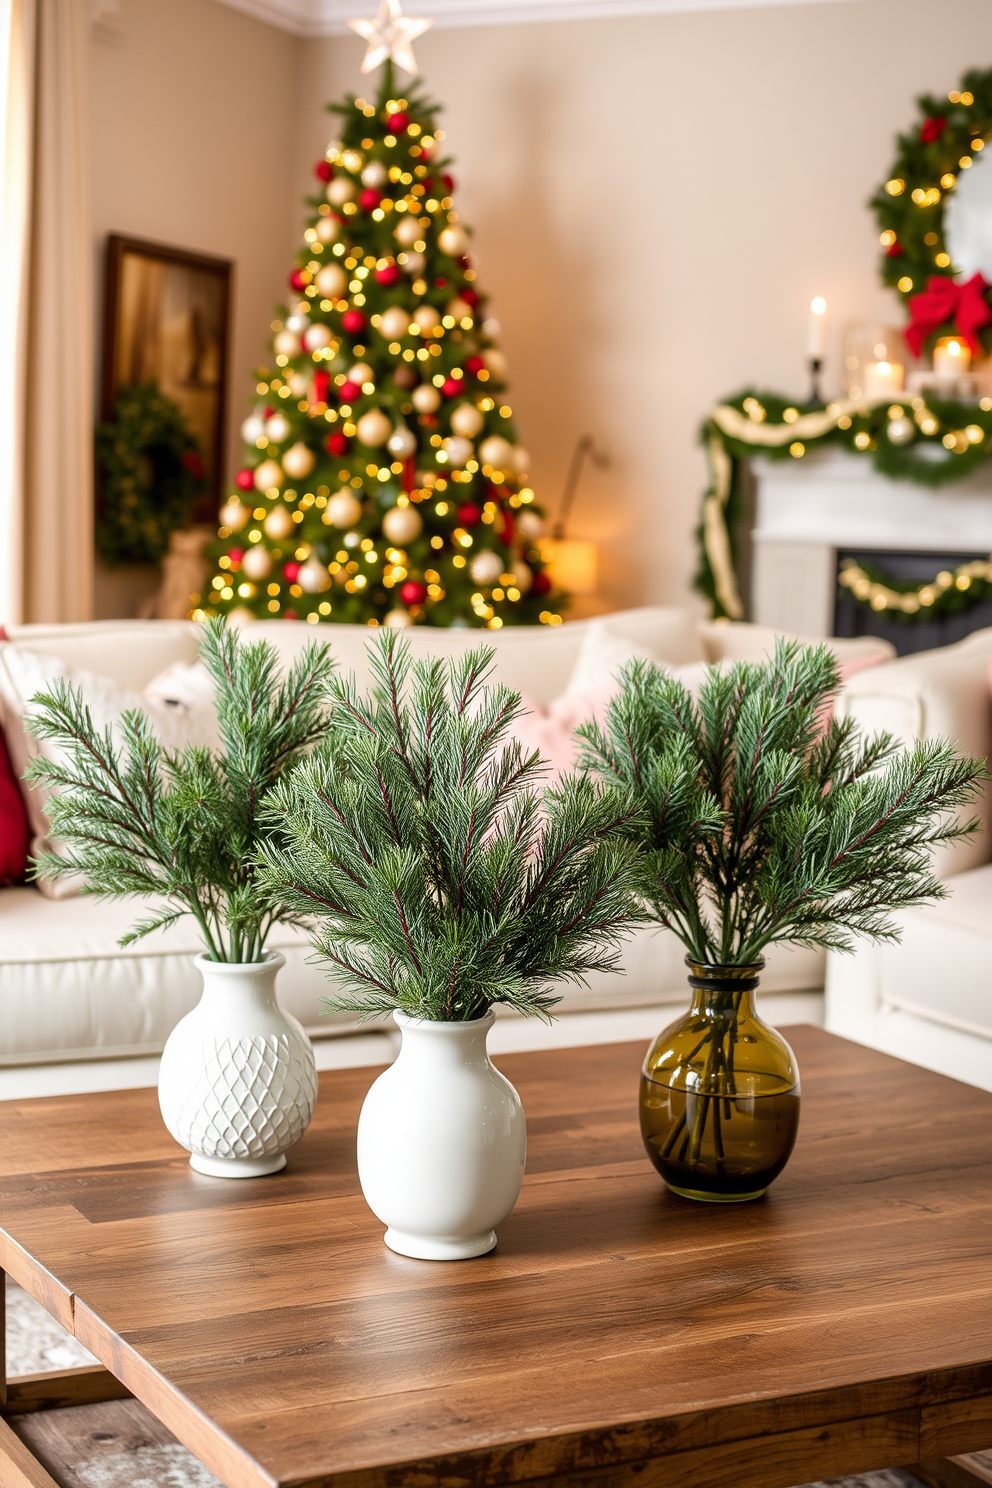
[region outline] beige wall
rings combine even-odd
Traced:
[[[108,232],[121,232],[232,259],[236,261],[228,443],[232,464],[240,447],[238,435],[253,367],[263,360],[273,305],[283,293],[300,215],[295,184],[298,39],[212,0],[121,0],[119,15],[93,30],[90,43],[91,181],[99,330],[102,326],[103,246]],[[99,571],[97,576],[96,615],[129,614],[157,582],[152,570]]]
[[[831,3],[550,24],[433,31],[416,44],[427,86],[445,108],[444,121],[458,185],[457,206],[475,230],[480,279],[501,322],[523,439],[535,457],[534,476],[540,497],[555,506],[576,437],[591,431],[614,456],[608,475],[587,474],[575,513],[575,535],[596,537],[603,547],[606,597],[613,605],[686,599],[695,559],[693,532],[706,470],[695,442],[697,425],[712,401],[749,383],[802,396],[807,309],[814,293],[827,296],[830,320],[829,384],[837,385],[843,323],[875,317],[898,320],[894,297],[877,285],[875,221],[863,204],[891,163],[895,132],[911,124],[916,93],[951,89],[966,66],[992,66],[992,9],[987,0],[944,0],[938,25],[926,0],[843,0]],[[307,44],[303,51],[301,178],[332,132],[322,102],[369,83],[358,74],[362,44],[349,38]]]

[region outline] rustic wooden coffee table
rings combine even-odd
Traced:
[[[762,1202],[736,1207],[698,1205],[667,1195],[640,1147],[636,1106],[640,1044],[500,1058],[527,1108],[530,1146],[524,1193],[489,1257],[447,1265],[405,1259],[387,1250],[356,1183],[353,1133],[372,1070],[325,1074],[314,1124],[282,1175],[237,1183],[197,1176],[161,1126],[154,1092],[140,1090],[0,1105],[0,1264],[106,1366],[12,1382],[0,1431],[0,1486],[52,1484],[23,1441],[29,1411],[133,1394],[231,1488],[423,1488],[548,1482],[575,1488],[772,1488],[992,1446],[992,1096],[813,1030],[791,1029],[804,1080],[803,1122],[793,1161]]]

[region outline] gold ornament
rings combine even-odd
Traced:
[[[348,380],[358,386],[364,388],[365,384],[374,382],[374,374],[372,368],[367,364],[360,362],[353,365],[347,373]]]
[[[474,438],[481,430],[484,424],[484,417],[480,410],[473,404],[465,402],[456,406],[451,415],[451,426],[454,433],[469,439]]]
[[[378,190],[384,186],[388,178],[388,174],[385,166],[381,161],[373,160],[368,163],[361,172],[362,184],[368,188]]]
[[[335,263],[330,263],[322,267],[318,272],[314,281],[319,292],[322,296],[333,300],[343,297],[346,293],[348,282],[348,276],[340,265]]]
[[[400,629],[405,628],[413,624],[412,616],[404,609],[394,609],[387,614],[385,618],[385,625],[389,628],[394,629]]]
[[[317,238],[324,244],[334,243],[340,235],[341,223],[339,219],[329,214],[320,218],[316,227]],[[318,276],[318,288],[319,286],[319,274]]]
[[[298,571],[296,581],[305,593],[314,593],[321,592],[330,587],[331,581],[328,569],[317,558],[312,556],[303,563]]]
[[[412,401],[418,412],[428,414],[435,412],[441,403],[441,396],[438,390],[429,383],[423,383],[413,390]]]
[[[483,360],[490,376],[498,381],[504,381],[507,371],[507,361],[505,355],[500,351],[494,348],[489,348],[483,352]]]
[[[266,535],[274,541],[281,541],[294,531],[295,524],[287,507],[281,503],[275,505],[265,518],[263,525]]]
[[[512,469],[514,454],[513,446],[501,436],[495,435],[488,438],[482,443],[479,449],[480,460],[484,465],[488,465],[506,472]]]
[[[483,549],[474,556],[469,565],[469,571],[473,581],[480,585],[487,586],[496,583],[503,570],[503,561],[498,554],[489,549]]]
[[[276,443],[280,443],[285,440],[290,431],[290,426],[288,421],[282,413],[275,413],[267,420],[265,426],[265,432],[269,440]]]
[[[324,520],[327,524],[343,529],[353,528],[362,516],[362,504],[351,490],[342,489],[329,499],[325,511]]]
[[[904,445],[910,442],[914,436],[914,425],[912,419],[905,416],[900,416],[890,420],[887,426],[887,436],[890,442],[896,445]]]
[[[377,448],[385,443],[392,431],[392,424],[386,415],[379,409],[375,408],[366,413],[357,422],[357,434],[359,441],[370,448]]]
[[[438,236],[438,245],[442,252],[454,258],[460,258],[468,252],[469,244],[468,238],[464,230],[460,226],[454,225],[445,228]]]
[[[293,357],[299,354],[301,350],[300,336],[291,331],[284,329],[275,336],[273,344],[276,354],[288,357]]]
[[[417,217],[405,216],[399,222],[394,231],[394,237],[401,246],[409,248],[421,237],[422,231]]]
[[[417,451],[417,442],[416,437],[406,425],[401,422],[396,428],[388,441],[388,448],[397,460],[406,460]]]
[[[474,448],[470,440],[456,435],[443,440],[442,447],[448,455],[448,463],[452,468],[461,469],[473,458]]]
[[[304,334],[304,344],[307,350],[314,351],[328,346],[333,338],[329,327],[325,323],[317,322],[309,327]]]
[[[357,189],[353,180],[348,176],[337,175],[331,180],[327,187],[326,194],[328,202],[335,206],[342,206],[354,199],[357,194]]]
[[[410,323],[410,318],[407,312],[400,306],[392,306],[382,313],[378,330],[385,340],[397,340],[407,333]]]
[[[254,445],[265,433],[265,422],[257,413],[246,418],[242,423],[240,432],[245,443]]]
[[[232,496],[222,507],[219,514],[220,525],[233,532],[239,531],[246,525],[251,513],[251,508],[242,503],[237,497]]]
[[[256,581],[266,578],[272,569],[272,561],[269,551],[262,545],[250,547],[245,553],[242,562],[242,572],[248,578]]]
[[[388,59],[411,75],[416,75],[418,71],[411,44],[431,26],[432,22],[429,18],[404,17],[400,0],[380,0],[378,13],[374,20],[359,18],[347,20],[347,25],[368,44],[361,68],[363,73],[374,71]]]
[[[385,513],[382,522],[383,533],[390,542],[404,548],[419,536],[423,527],[423,520],[414,506],[395,506]]]
[[[524,561],[518,560],[513,565],[512,571],[514,576],[515,583],[521,594],[526,594],[532,588],[534,576],[532,570]]]
[[[276,461],[270,459],[264,461],[256,468],[254,478],[256,488],[261,492],[266,492],[273,489],[278,489],[284,484],[284,474],[282,468]]]
[[[515,523],[517,533],[522,540],[533,543],[540,538],[544,530],[544,522],[538,514],[531,510],[524,510],[517,515]]]
[[[428,334],[441,325],[441,316],[435,307],[427,302],[417,307],[412,318],[412,323],[418,326],[422,334]]]
[[[285,452],[282,457],[283,468],[290,478],[301,480],[308,476],[314,467],[315,461],[314,453],[303,443],[298,441]]]

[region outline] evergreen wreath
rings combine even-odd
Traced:
[[[96,456],[101,478],[96,540],[100,556],[110,565],[159,562],[168,549],[171,533],[187,526],[193,506],[205,486],[205,471],[201,453],[180,408],[152,382],[123,388],[116,402],[113,421],[96,430]]]
[[[947,250],[944,217],[947,197],[955,188],[962,172],[967,171],[992,135],[992,69],[970,71],[964,74],[960,89],[953,89],[944,99],[928,93],[917,98],[921,118],[911,131],[897,136],[897,154],[889,176],[869,201],[878,219],[883,254],[880,267],[883,282],[897,291],[904,302],[925,290],[931,277],[954,279],[957,271]],[[985,354],[992,350],[992,321],[977,333]],[[950,316],[932,335],[951,334],[955,329]],[[984,301],[992,308],[989,286],[984,287]]]

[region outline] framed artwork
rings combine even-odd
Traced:
[[[160,393],[176,406],[201,456],[205,475],[203,491],[191,516],[194,522],[213,523],[220,505],[224,475],[229,333],[233,262],[112,233],[107,244],[101,411],[103,422],[111,420],[121,390],[155,383]]]

